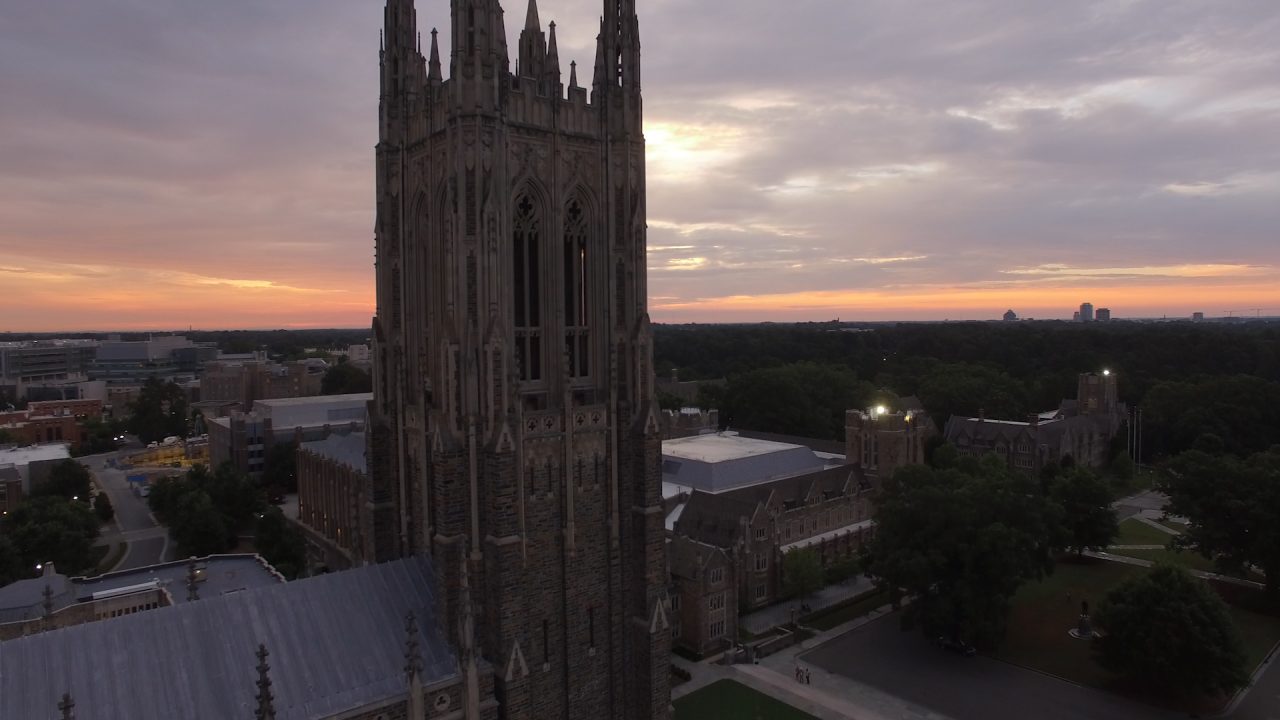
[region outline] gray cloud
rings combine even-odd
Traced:
[[[1083,268],[1218,263],[1279,266],[1280,188],[1280,10],[1272,0],[1109,0],[1061,3],[1052,0],[770,1],[641,0],[650,162],[651,292],[664,298],[691,299],[741,294],[1007,282],[1007,270],[1057,264]],[[0,5],[0,252],[58,261],[186,269],[220,277],[251,277],[304,287],[372,288],[373,145],[376,140],[377,47],[382,1],[316,0],[63,0]],[[541,0],[542,20],[557,20],[562,58],[577,58],[583,83],[589,82],[599,2]],[[420,27],[447,27],[447,2],[418,0]],[[512,46],[524,4],[505,7]]]

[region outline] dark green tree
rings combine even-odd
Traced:
[[[867,570],[895,600],[911,599],[904,614],[904,628],[920,626],[929,637],[946,636],[989,648],[1002,638],[1012,597],[1022,584],[1051,572],[1058,539],[1062,538],[1061,509],[1042,492],[1039,482],[1008,470],[1006,464],[992,456],[975,463],[960,463],[970,471],[914,466],[899,469],[882,487],[877,504],[877,531],[867,551]]]
[[[297,445],[292,442],[277,442],[267,451],[260,480],[261,486],[269,491],[273,490],[283,493],[290,493],[297,492]]]
[[[24,566],[24,561],[18,549],[6,534],[0,531],[0,587],[30,575],[30,571]]]
[[[190,425],[190,415],[188,402],[182,388],[172,381],[165,383],[153,377],[148,379],[135,401],[130,404],[130,414],[127,426],[130,432],[136,435],[144,443],[158,441],[169,436],[187,437]]]
[[[257,514],[266,506],[263,490],[247,476],[239,471],[229,462],[225,462],[203,480],[199,485],[209,496],[230,531],[235,532],[249,527]]]
[[[86,503],[72,502],[56,495],[26,499],[5,517],[6,532],[21,557],[23,568],[34,568],[35,564],[53,561],[61,574],[74,575],[93,569],[94,561],[92,546],[99,534],[99,520]]]
[[[1093,619],[1102,632],[1094,641],[1095,652],[1101,665],[1114,672],[1137,680],[1151,688],[1184,696],[1214,693],[1229,693],[1249,682],[1242,642],[1223,601],[1202,581],[1180,568],[1164,565],[1129,580],[1113,590],[1098,606]]]
[[[343,358],[338,363],[329,367],[326,371],[321,382],[321,391],[323,395],[330,395],[364,393],[372,392],[372,379],[370,374]]]
[[[821,562],[816,552],[809,548],[796,548],[785,554],[782,560],[783,584],[785,593],[803,602],[814,592],[822,587],[824,576]]]
[[[92,482],[92,476],[88,468],[73,459],[65,459],[55,464],[50,470],[47,478],[35,485],[30,492],[32,497],[56,496],[68,499],[79,497],[87,502],[90,493]]]
[[[850,408],[866,407],[874,394],[874,386],[858,380],[854,372],[845,366],[804,362],[757,370],[730,378],[721,409],[721,420],[733,427],[823,439],[844,439],[845,412]]]
[[[1221,569],[1239,571],[1248,566],[1255,566],[1264,570],[1268,594],[1273,598],[1280,597],[1280,445],[1267,452],[1257,453],[1245,459],[1230,455],[1211,455],[1199,450],[1191,450],[1181,454],[1168,463],[1157,485],[1169,498],[1167,513],[1186,517],[1190,524],[1185,533],[1175,541],[1180,545],[1192,548],[1213,559]]]
[[[104,524],[110,522],[114,517],[115,511],[110,499],[106,492],[104,491],[98,493],[94,500],[93,508],[100,521]]]
[[[149,508],[161,523],[171,527],[175,523],[178,503],[183,497],[197,488],[197,483],[192,481],[193,476],[208,475],[207,469],[202,465],[196,465],[185,476],[167,477],[159,478],[151,483],[147,499]]]
[[[1115,512],[1111,505],[1111,490],[1109,484],[1099,476],[1087,468],[1077,466],[1061,473],[1050,481],[1052,499],[1061,506],[1065,537],[1064,546],[1080,555],[1086,550],[1102,550],[1109,546],[1118,533],[1118,524]]]
[[[306,568],[306,545],[301,531],[287,520],[279,507],[271,506],[263,512],[257,522],[255,536],[255,545],[259,553],[282,574],[291,580],[303,574]]]
[[[115,438],[123,432],[123,427],[113,420],[86,419],[83,423],[83,428],[87,436],[87,440],[76,447],[74,453],[79,456],[113,452],[119,447]]]
[[[235,534],[227,527],[222,515],[216,508],[208,493],[201,489],[195,489],[179,498],[173,511],[175,520],[169,525],[170,535],[177,544],[182,556],[203,556],[225,552],[235,544]]]
[[[920,399],[940,427],[944,427],[947,419],[953,415],[976,416],[983,411],[988,418],[1021,420],[1030,409],[1026,399],[1026,389],[1020,382],[1003,372],[980,365],[958,363],[939,365],[922,378],[918,392]]]

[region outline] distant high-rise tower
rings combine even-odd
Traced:
[[[1018,318],[1017,314],[1010,308],[1003,316],[1003,320],[1006,322],[1015,322]]]
[[[1083,322],[1090,322],[1094,320],[1094,309],[1091,303],[1086,302],[1081,304],[1079,311],[1079,320]]]
[[[553,22],[545,33],[532,0],[519,39],[516,72],[510,70],[503,12],[498,0],[451,0],[449,76],[445,78],[434,29],[422,55],[413,0],[387,0],[381,68],[380,135],[377,150],[377,314],[374,323],[374,398],[370,411],[370,473],[364,555],[376,560],[430,552],[440,573],[443,617],[467,673],[491,666],[502,719],[667,719],[669,706],[669,629],[658,423],[646,289],[645,161],[638,24],[633,0],[604,0],[591,89],[579,86],[576,63],[564,83]]]
[[[1095,319],[1099,322],[1106,322],[1111,320],[1111,310],[1108,308],[1099,308],[1096,310]]]

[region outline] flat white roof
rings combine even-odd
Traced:
[[[27,465],[32,462],[65,459],[70,457],[69,445],[62,443],[48,444],[13,448],[0,450],[0,465],[11,464],[21,467]]]
[[[293,407],[319,405],[341,405],[353,402],[366,402],[373,399],[373,393],[360,393],[356,394],[307,396],[301,397],[256,400],[254,405],[263,405],[271,407]]]
[[[732,432],[726,432],[693,436],[663,441],[661,453],[665,456],[708,463],[717,463],[753,457],[803,447],[798,445],[744,437]]]

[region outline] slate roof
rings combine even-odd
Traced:
[[[700,542],[722,548],[733,547],[738,540],[741,518],[751,519],[759,507],[773,496],[788,506],[803,505],[810,493],[816,491],[822,497],[840,493],[849,485],[851,490],[871,488],[860,469],[853,465],[840,465],[808,473],[718,493],[710,493],[694,490],[673,526],[674,532]]]
[[[73,695],[77,720],[218,720],[253,717],[257,679],[255,651],[259,642],[267,646],[277,720],[306,720],[330,716],[403,694],[407,687],[404,673],[405,617],[412,610],[418,619],[424,683],[429,684],[457,676],[458,664],[435,615],[434,569],[427,558],[413,558],[286,583],[273,585],[61,629],[0,643],[0,717],[33,720],[56,717],[56,704],[65,691]]]
[[[719,555],[723,564],[729,562],[722,550],[716,547],[699,542],[683,536],[676,536],[667,543],[670,573],[675,576],[690,579],[696,579],[701,575],[701,571],[713,557]]]
[[[133,569],[114,572],[90,578],[78,577],[69,579],[64,575],[56,574],[18,581],[0,588],[0,623],[4,623],[35,619],[43,616],[44,589],[47,583],[53,593],[53,611],[59,611],[79,601],[88,601],[95,592],[121,589],[153,581],[168,591],[173,604],[187,603],[186,579],[188,572],[188,561],[180,560]],[[226,554],[197,558],[197,565],[200,570],[199,597],[208,598],[253,587],[283,582],[283,578],[256,554]]]
[[[51,590],[52,611],[56,612],[76,602],[76,590],[70,579],[65,575],[54,573],[34,578],[19,580],[0,588],[0,623],[17,622],[42,617],[44,613],[44,594],[46,586]]]

